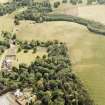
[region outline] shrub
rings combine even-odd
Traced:
[[[2,54],[3,52],[4,54],[4,49],[2,49],[4,48],[0,49]]]
[[[22,50],[20,46],[17,51],[17,53],[22,52],[20,51]]]
[[[14,22],[15,25],[19,25],[19,20],[17,19],[15,19]]]
[[[54,2],[54,8],[58,8],[60,4],[59,0],[58,2]]]
[[[63,0],[62,3],[67,3],[67,0]]]
[[[28,53],[28,50],[26,49],[25,48],[24,53]]]
[[[77,4],[77,0],[71,0],[71,2],[74,6],[75,5]]]
[[[35,46],[33,49],[33,53],[36,53],[37,49]]]

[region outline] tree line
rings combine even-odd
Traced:
[[[68,3],[68,2],[74,5],[79,4],[84,4],[84,0],[63,0],[62,3]],[[96,4],[105,4],[105,0],[86,0],[85,3],[86,1],[86,5],[90,5],[96,2]]]
[[[0,37],[1,37],[0,44],[0,55],[3,54],[6,49],[10,48],[10,39],[14,39],[15,37],[15,35],[11,35],[11,33],[10,32],[2,31]]]
[[[52,11],[51,7],[50,2],[46,1],[40,2],[42,3],[38,2],[34,2],[33,0],[13,0],[12,2],[8,2],[3,4],[0,4],[0,16],[4,16],[3,15],[12,13],[12,12],[21,7],[22,7],[26,6],[30,8],[34,8],[39,11],[43,11],[41,10],[49,12]]]

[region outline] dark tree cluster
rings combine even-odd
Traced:
[[[33,6],[36,11],[37,9],[37,12],[43,11],[44,12],[51,12],[52,11],[51,6],[49,2],[46,2],[44,1],[40,3],[41,2],[35,2],[32,0],[12,0],[14,1],[3,4],[0,4],[0,16],[4,16],[3,15],[12,13],[12,12],[21,7],[27,6],[29,8],[33,8]]]
[[[34,6],[31,8],[35,7],[39,12],[48,12],[46,13],[51,12],[52,12],[52,10],[51,5],[49,1],[42,1],[44,2],[39,3],[41,2],[34,2],[32,6]]]
[[[19,88],[23,89],[27,87],[28,88],[32,88],[32,94],[36,95],[37,98],[38,99],[33,102],[32,100],[29,104],[28,102],[27,105],[93,105],[93,103],[90,99],[87,93],[81,83],[72,71],[71,67],[71,63],[69,59],[68,53],[68,50],[65,44],[66,43],[58,42],[57,40],[53,41],[42,42],[38,41],[33,41],[31,42],[31,46],[42,46],[46,48],[47,50],[48,56],[46,56],[44,55],[41,59],[38,55],[35,60],[29,65],[24,64],[20,64],[19,67],[13,67],[11,72],[4,71],[0,72],[0,89],[2,92],[4,88],[10,90],[10,89]],[[24,43],[27,44],[27,42]]]
[[[62,0],[62,3],[68,3],[68,2],[73,5],[80,4],[84,3],[84,0]],[[105,0],[87,0],[87,3],[84,5],[92,5],[93,3],[98,4],[105,4]]]
[[[11,33],[3,31],[2,32],[1,34],[2,40],[0,40],[0,54],[4,53],[5,49],[11,48],[10,47],[10,43],[9,42],[11,37]]]
[[[9,2],[4,4],[0,4],[0,16],[2,16],[6,14],[9,14],[16,10],[18,7],[19,9],[19,3],[18,3],[14,1],[13,2]]]
[[[18,13],[15,17],[16,20],[31,20],[35,21],[39,23],[44,21],[43,18],[43,16],[47,14],[52,11],[50,4],[49,4],[45,7],[46,6],[41,6],[37,4],[38,5],[37,7],[35,3],[33,6],[29,7],[28,8],[28,9],[19,14]],[[58,4],[57,3],[57,5],[58,5]]]
[[[32,41],[20,41],[20,40],[15,41],[16,41],[19,49],[19,53],[21,50],[33,50],[33,52],[36,52],[37,49],[37,47],[44,47],[47,48],[48,46],[58,42],[56,39],[54,42],[53,41],[46,41],[46,42],[42,42],[42,41],[36,40],[36,41],[35,40],[32,40]],[[21,49],[21,50],[20,50]]]
[[[58,1],[56,2],[54,2],[54,8],[58,8],[60,6],[60,2]]]
[[[9,40],[4,40],[6,41],[0,41],[0,48],[4,47],[2,48],[6,49],[4,48],[9,48],[10,46],[9,42],[7,41]]]
[[[105,4],[105,0],[98,0],[96,1],[100,4]]]

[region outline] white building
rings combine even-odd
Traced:
[[[20,97],[24,95],[23,94],[20,90],[21,89],[17,89],[15,93],[13,94],[18,98]]]

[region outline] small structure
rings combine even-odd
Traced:
[[[23,93],[19,90],[21,89],[17,89],[15,93],[13,94],[18,98],[23,96]]]
[[[3,60],[2,65],[2,69],[9,70],[11,70],[12,66],[12,60],[8,59],[4,59],[6,60]]]

